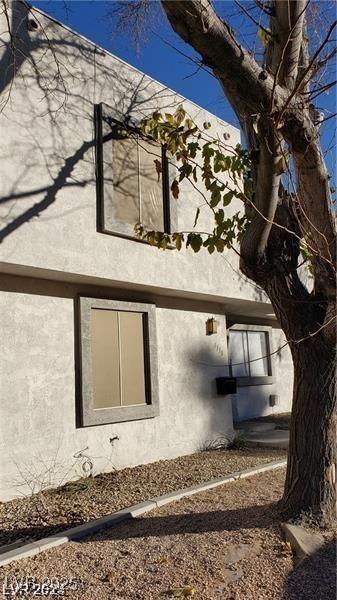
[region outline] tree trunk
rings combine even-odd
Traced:
[[[173,30],[202,57],[202,64],[208,66],[219,81],[247,136],[254,187],[253,206],[248,202],[250,222],[240,243],[240,269],[266,292],[291,348],[295,372],[292,420],[287,474],[283,504],[285,513],[293,517],[304,511],[316,513],[320,520],[328,524],[335,519],[335,392],[334,388],[335,342],[335,253],[336,233],[334,219],[330,209],[331,199],[330,185],[319,141],[319,132],[310,115],[309,102],[301,92],[308,91],[309,66],[308,45],[305,21],[308,3],[301,0],[269,3],[271,38],[267,44],[266,61],[259,65],[248,51],[240,45],[228,23],[218,16],[210,0],[162,0],[162,4]],[[300,281],[297,273],[300,240],[307,242],[314,280],[311,294]],[[283,190],[279,168],[285,144],[289,146],[294,161],[297,189]]]
[[[324,340],[318,334],[311,339],[304,341],[300,344],[291,344],[294,367],[294,387],[287,471],[282,507],[287,516],[297,515],[301,512],[310,512],[324,525],[330,525],[336,520],[336,498],[335,477],[336,455],[336,416],[334,411],[335,403],[335,355],[333,350],[328,348]]]
[[[294,368],[294,376],[293,399],[287,469],[285,488],[281,506],[286,517],[295,517],[303,513],[309,513],[324,526],[329,526],[336,521],[336,426],[335,349],[324,325],[328,304],[311,298],[304,288],[296,273],[291,276],[281,276],[271,279],[265,287],[290,346]]]

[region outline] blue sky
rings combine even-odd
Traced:
[[[116,34],[116,18],[107,19],[107,12],[117,6],[114,0],[73,0],[69,1],[55,0],[33,0],[34,5],[88,38],[169,87],[234,125],[238,125],[236,117],[226,100],[216,79],[203,69],[198,69],[196,64],[183,55],[179,51],[195,60],[196,56],[192,49],[178,38],[167,23],[158,1],[152,0],[155,12],[147,22],[145,37],[138,49],[127,34]],[[230,0],[216,0],[215,4],[218,11],[226,14],[242,42],[258,53],[261,49],[256,39],[255,26],[250,27],[246,17],[242,16],[234,2]],[[310,38],[320,37],[321,31],[326,33],[328,24],[336,17],[336,2],[320,0],[311,5],[319,7],[319,15],[313,21],[312,29],[309,33]],[[331,118],[323,125],[323,147],[331,149],[326,157],[329,170],[334,180],[336,129],[335,119]],[[329,94],[319,97],[318,106],[326,111],[326,117],[336,112],[336,97],[335,88]],[[336,74],[336,65],[332,64],[329,80]]]
[[[197,66],[167,44],[171,44],[191,57],[195,58],[193,51],[179,39],[171,30],[160,11],[159,7],[151,23],[147,38],[137,47],[130,39],[129,34],[119,35],[114,34],[115,20],[108,21],[106,17],[108,6],[115,5],[113,1],[107,2],[100,0],[73,0],[67,4],[59,0],[42,0],[33,2],[34,5],[88,38],[162,83],[233,124],[237,121],[235,116],[225,100],[220,87],[216,79],[203,70],[199,70],[195,75]]]

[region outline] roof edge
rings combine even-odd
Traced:
[[[139,69],[100,45],[53,17],[39,8],[23,0],[18,1],[30,10],[35,11],[62,28],[66,30],[73,35],[83,40],[87,43],[102,51],[122,64],[132,69],[141,75],[148,77],[153,82],[170,92],[181,98],[182,101],[186,101],[192,104],[198,109],[203,110],[212,116],[226,126],[228,126],[241,133],[239,128],[229,123],[187,97],[167,86],[158,80],[143,72]]]

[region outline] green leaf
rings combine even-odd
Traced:
[[[195,158],[197,151],[199,148],[199,144],[196,142],[190,142],[187,147],[191,158]]]
[[[279,158],[275,165],[275,173],[278,175],[280,175],[287,170],[288,164],[288,160],[290,156],[288,152],[288,154],[283,153]]]
[[[280,175],[286,170],[286,161],[285,161],[283,156],[281,156],[277,161],[275,164],[275,174]]]
[[[156,236],[155,234],[156,240],[156,244],[158,247],[159,248],[165,251],[170,241],[169,235],[165,233],[161,232],[156,232]]]
[[[223,206],[228,206],[231,202],[234,196],[234,192],[232,191],[230,191],[224,195],[223,198]]]
[[[183,107],[182,105],[179,105],[174,114],[174,117],[178,125],[180,125],[185,118],[186,114],[186,112]]]
[[[185,127],[188,129],[195,129],[195,128],[197,129],[195,124],[192,119],[188,118],[186,118],[185,121]]]
[[[218,225],[221,225],[223,223],[224,219],[224,213],[223,209],[219,209],[215,215],[215,220]]]
[[[184,239],[184,238],[183,234],[175,233],[174,233],[172,237],[172,239],[175,245],[177,250],[180,251],[182,247],[182,243]]]
[[[215,156],[214,157],[214,171],[215,173],[226,170],[226,165],[227,165],[225,157],[221,152],[216,152]]]
[[[198,129],[197,127],[193,127],[195,128],[188,129],[182,134],[182,138],[185,144],[187,142],[187,138],[195,134]]]
[[[203,147],[202,153],[205,163],[209,163],[210,162],[210,158],[214,155],[215,152],[214,149],[207,144]]]
[[[134,226],[134,230],[136,234],[136,235],[142,239],[144,234],[144,229],[143,225],[139,222]]]
[[[174,119],[173,115],[169,113],[165,113],[165,117],[167,122],[172,125],[174,124]]]
[[[216,241],[215,245],[217,252],[222,253],[224,250],[225,245],[225,241],[222,239],[220,239]]]
[[[200,234],[189,234],[190,236],[190,244],[192,248],[195,253],[199,252],[203,242],[202,238]]]
[[[180,172],[179,178],[179,182],[181,182],[184,178],[188,178],[192,172],[193,168],[194,167],[190,164],[186,162],[179,168],[179,174]]]
[[[258,30],[258,36],[262,44],[266,46],[267,44],[271,42],[273,37],[271,31],[260,27]]]
[[[253,182],[251,178],[245,178],[244,181],[244,194],[249,198],[251,198],[253,190]]]
[[[204,182],[206,189],[209,190],[211,189],[212,184],[216,183],[217,182],[212,182],[211,179],[213,177],[212,170],[209,164],[205,164],[202,168],[202,178]]]
[[[173,157],[174,156],[178,148],[178,146],[177,141],[173,138],[171,137],[167,142],[167,149],[170,153]]]
[[[157,242],[156,237],[156,232],[154,231],[148,231],[146,235],[146,238],[149,244],[152,245],[156,245]]]
[[[211,199],[210,203],[211,207],[215,207],[221,200],[221,193],[219,188],[217,187],[214,189],[213,190],[211,195]]]
[[[177,180],[175,179],[174,179],[171,185],[171,190],[172,194],[175,199],[178,199],[179,195],[179,184]]]

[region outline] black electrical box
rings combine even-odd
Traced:
[[[237,393],[237,381],[236,377],[231,377],[228,376],[224,377],[220,377],[216,378],[216,382],[217,394],[223,396],[229,394],[233,394]]]

